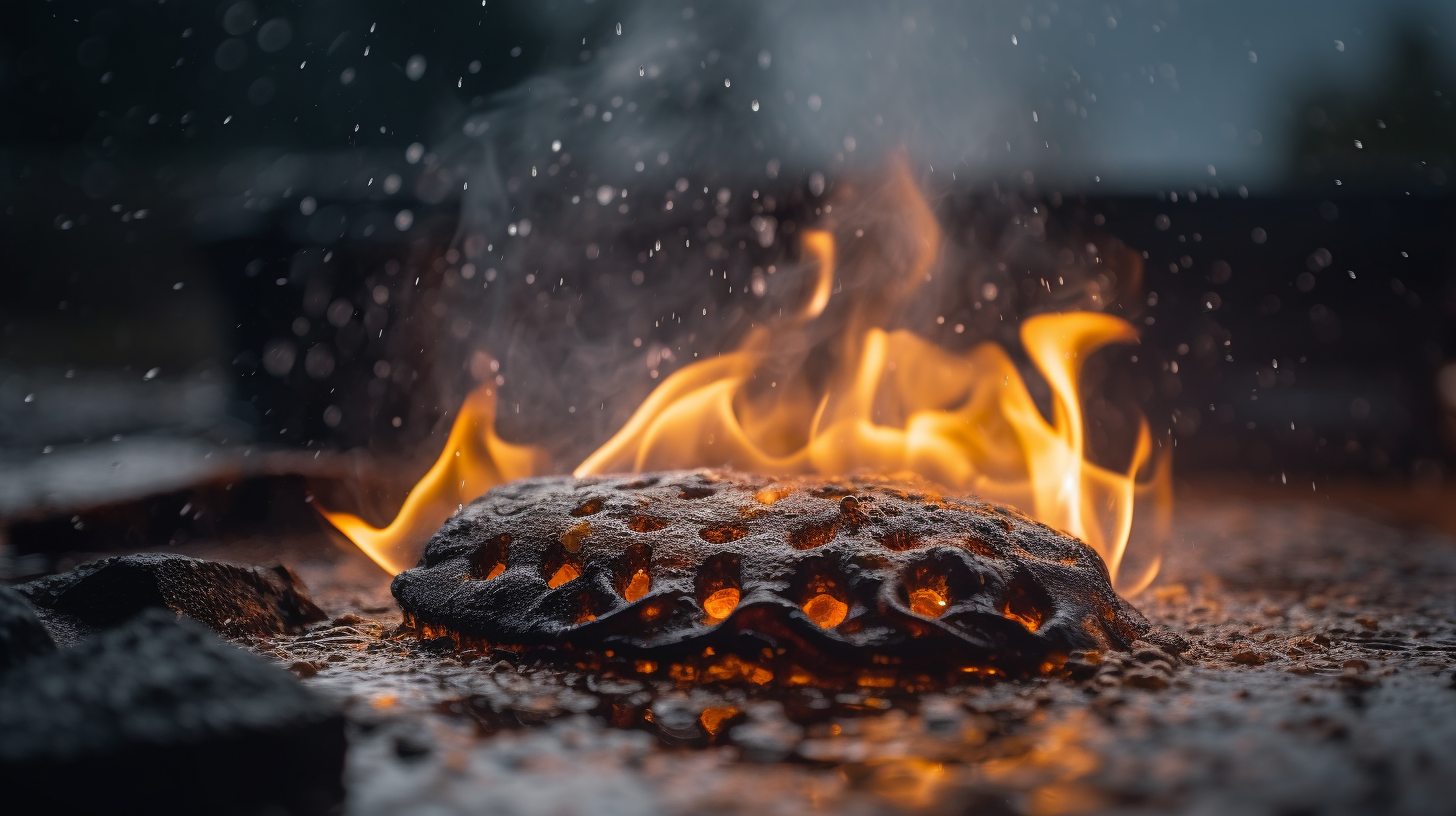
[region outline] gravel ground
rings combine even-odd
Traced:
[[[303,635],[252,640],[247,645],[286,664],[318,690],[347,697],[352,731],[346,779],[350,814],[418,814],[889,813],[1456,813],[1456,541],[1440,533],[1395,527],[1321,503],[1220,498],[1210,491],[1180,500],[1169,554],[1157,584],[1133,601],[1152,620],[1189,641],[1181,657],[1154,648],[1106,660],[1089,679],[991,683],[916,696],[678,688],[670,684],[592,677],[393,635],[399,619],[377,570],[342,550],[293,563],[333,620]],[[247,558],[250,550],[232,547],[226,557]]]

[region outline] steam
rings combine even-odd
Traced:
[[[438,287],[432,366],[442,405],[456,405],[479,383],[496,383],[501,436],[546,447],[563,471],[610,435],[663,377],[685,364],[729,350],[752,326],[781,318],[799,306],[815,274],[801,259],[799,236],[806,227],[831,230],[845,255],[839,290],[886,304],[877,320],[888,328],[907,327],[959,349],[990,337],[1014,346],[1018,317],[1051,307],[1103,307],[1139,284],[1139,260],[1107,238],[1056,234],[1043,198],[1030,186],[1046,163],[1056,125],[1042,117],[1045,148],[1034,171],[1026,158],[1025,83],[979,68],[979,52],[1015,47],[1002,41],[1014,25],[987,8],[763,3],[667,9],[643,3],[547,62],[573,64],[540,74],[459,119],[453,133],[427,149],[417,192],[428,202],[460,189],[461,211],[450,263],[438,264],[422,285]],[[937,216],[948,225],[944,250],[930,258],[889,195],[893,169],[932,195]],[[923,260],[927,276],[913,298],[887,297],[875,287]],[[827,335],[847,330],[851,312],[817,330]],[[940,31],[977,32],[975,41]]]

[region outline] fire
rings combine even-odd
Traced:
[[[575,476],[721,465],[768,475],[853,473],[914,474],[954,492],[971,493],[1018,507],[1036,519],[1084,540],[1102,556],[1120,592],[1136,593],[1157,574],[1160,533],[1155,531],[1134,575],[1121,572],[1137,508],[1164,525],[1170,492],[1169,456],[1158,455],[1144,420],[1125,471],[1089,462],[1079,377],[1086,357],[1106,345],[1137,342],[1136,329],[1118,317],[1094,312],[1044,313],[1024,320],[1019,331],[1025,353],[1051,389],[1051,416],[1043,417],[1007,350],[987,341],[959,355],[904,329],[886,329],[878,322],[888,303],[912,298],[934,262],[940,238],[936,220],[903,172],[895,184],[916,247],[904,269],[876,278],[879,290],[868,296],[836,290],[836,243],[828,231],[805,231],[801,245],[814,275],[800,310],[776,324],[755,326],[735,351],[688,365],[662,381],[616,434],[575,468]],[[441,457],[409,495],[394,522],[380,530],[349,514],[324,513],[331,522],[391,573],[411,565],[424,541],[457,507],[498,483],[533,474],[543,459],[529,448],[503,443],[493,432],[495,394],[482,387],[463,405]],[[830,334],[827,377],[809,377],[806,353],[794,358],[782,349],[803,347]],[[830,626],[844,615],[840,600],[823,593],[805,606],[814,620]],[[914,600],[929,613],[944,603],[931,587]],[[727,614],[738,602],[736,591],[708,608],[709,615]],[[838,331],[809,331],[837,309]],[[769,487],[760,501],[776,500]]]
[[[472,500],[498,484],[531,475],[539,469],[540,456],[533,448],[506,443],[495,434],[494,427],[496,397],[492,388],[481,388],[472,393],[463,404],[440,457],[409,493],[395,519],[385,528],[376,528],[356,516],[319,509],[326,519],[384,569],[394,575],[412,566],[424,541],[462,504]]]

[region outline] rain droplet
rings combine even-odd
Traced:
[[[757,112],[760,110],[760,104],[759,100],[755,99],[751,103],[751,107],[752,111]]]
[[[426,59],[421,55],[417,54],[410,57],[407,62],[405,68],[406,75],[411,81],[416,81],[422,78],[426,70]]]

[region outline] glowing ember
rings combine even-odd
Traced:
[[[650,578],[646,570],[639,569],[634,574],[622,593],[622,597],[630,603],[635,602],[646,596],[650,588]]]
[[[1118,589],[1130,595],[1147,585],[1157,573],[1161,532],[1152,533],[1132,573],[1122,571],[1136,507],[1148,510],[1156,526],[1165,526],[1170,490],[1168,455],[1157,456],[1146,422],[1141,423],[1126,469],[1109,469],[1088,460],[1079,373],[1088,355],[1109,344],[1137,342],[1136,329],[1118,317],[1090,312],[1038,315],[1022,321],[1020,333],[1025,353],[1050,387],[1051,418],[1043,417],[1008,351],[987,341],[962,354],[951,353],[904,329],[888,330],[875,323],[887,300],[911,300],[934,262],[940,238],[936,220],[903,171],[890,191],[911,226],[917,252],[876,292],[860,297],[835,290],[836,245],[828,232],[805,231],[801,245],[815,274],[802,308],[779,324],[755,326],[734,352],[692,363],[666,378],[613,437],[574,469],[577,476],[723,465],[762,474],[912,473],[956,493],[971,493],[1021,508],[1033,518],[1085,541],[1101,555]],[[396,573],[415,561],[425,538],[451,513],[495,484],[536,473],[541,458],[528,448],[506,444],[493,434],[494,393],[484,387],[463,405],[441,458],[409,495],[395,522],[379,530],[348,514],[324,514],[384,568]],[[828,377],[782,374],[783,348],[806,346],[813,328],[832,311],[844,322],[830,341]],[[916,614],[935,618],[944,606],[927,590],[917,595]],[[574,553],[593,528],[584,521],[561,538],[567,550]],[[629,526],[644,534],[667,525],[659,518],[638,515]],[[772,484],[758,491],[756,501],[771,506],[780,496]],[[832,616],[828,597],[817,620],[843,620],[844,610]],[[834,529],[805,533],[833,538]],[[731,538],[732,528],[715,534]]]
[[[707,597],[703,603],[703,610],[709,618],[719,620],[727,618],[737,606],[740,600],[740,591],[736,588],[729,587],[715,591]]]
[[[909,593],[909,605],[912,611],[919,615],[932,618],[937,618],[944,612],[947,605],[947,600],[943,594],[933,589],[917,589]]]
[[[580,576],[579,570],[573,565],[568,563],[560,566],[547,580],[547,586],[553,589],[575,580]]]
[[[738,709],[730,706],[712,707],[704,709],[700,715],[699,720],[705,730],[711,735],[717,735],[728,721],[734,718],[740,713]]]
[[[828,594],[817,594],[803,605],[804,613],[820,628],[829,629],[839,625],[846,618],[848,611],[848,605]]]

